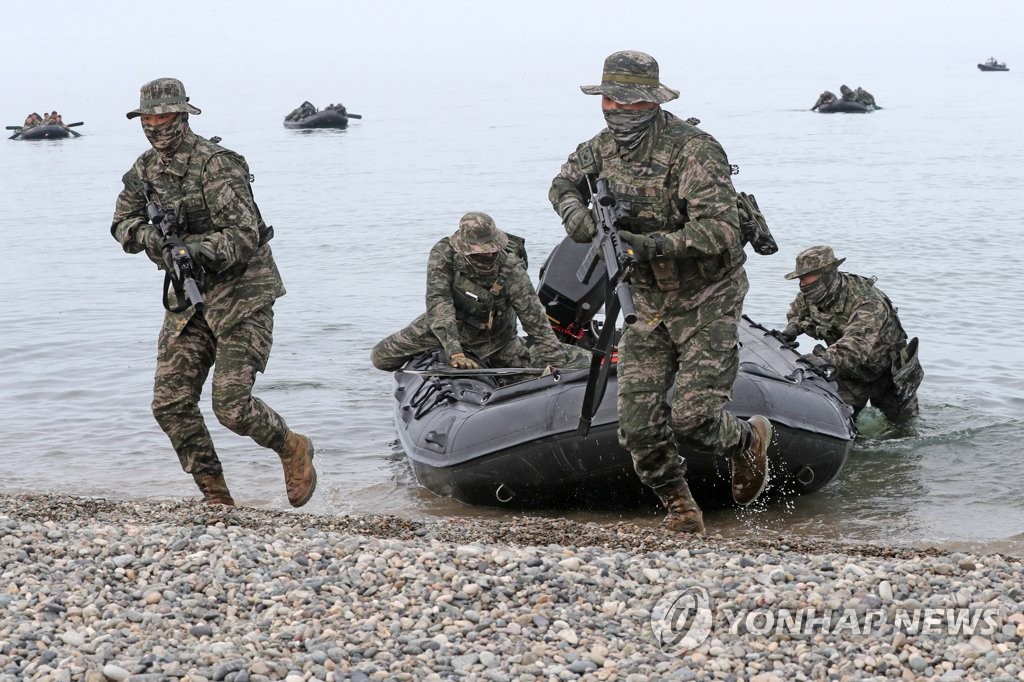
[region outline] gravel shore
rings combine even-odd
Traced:
[[[562,519],[450,520],[423,522],[381,515],[337,517],[246,508],[212,508],[195,502],[103,500],[56,495],[0,495],[0,682],[27,680],[77,681],[222,680],[241,682],[324,680],[752,680],[851,679],[1024,680],[1021,646],[1024,635],[1024,565],[1019,558],[919,549],[839,545],[779,536],[677,538],[631,524],[583,524]]]

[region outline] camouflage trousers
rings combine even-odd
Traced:
[[[167,434],[185,472],[201,475],[221,473],[222,468],[199,406],[199,399],[210,370],[214,368],[212,401],[214,413],[220,423],[237,434],[251,437],[259,446],[276,449],[283,445],[288,428],[283,418],[251,393],[257,373],[264,371],[271,351],[273,326],[273,308],[268,306],[244,318],[219,338],[213,333],[202,314],[195,314],[178,335],[168,323],[164,325],[159,338],[152,411],[162,430]]]
[[[430,328],[428,316],[424,313],[407,326],[377,343],[371,352],[371,361],[376,368],[388,371],[395,371],[401,368],[406,362],[422,352],[443,347],[440,341]],[[463,349],[493,367],[528,367],[535,366],[529,350],[521,338],[515,335],[504,338],[494,338],[475,343],[470,341],[462,340]]]
[[[880,410],[891,423],[902,423],[916,416],[919,410],[916,392],[904,400],[898,395],[892,381],[891,373],[886,372],[882,377],[873,381],[864,381],[841,377],[837,379],[840,397],[848,404],[854,408],[854,418],[858,415],[868,403]]]
[[[733,457],[742,451],[750,430],[741,420],[723,409],[730,399],[739,364],[738,335],[739,304],[729,315],[706,322],[700,318],[711,311],[699,308],[685,313],[669,322],[663,322],[647,333],[628,326],[619,342],[618,385],[619,442],[631,454],[639,479],[663,498],[683,483],[686,469],[680,449]]]

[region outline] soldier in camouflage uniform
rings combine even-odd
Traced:
[[[455,234],[442,239],[431,249],[427,269],[426,311],[405,328],[383,339],[372,349],[371,360],[377,369],[394,371],[423,351],[442,347],[450,366],[460,369],[479,369],[482,362],[494,367],[585,367],[590,360],[581,350],[561,343],[554,333],[514,243],[486,213],[472,212],[464,215]],[[529,349],[517,333],[517,318],[534,341]]]
[[[816,111],[821,107],[835,102],[836,98],[835,94],[827,90],[821,94],[811,110]]]
[[[837,260],[831,247],[822,245],[808,248],[797,256],[795,270],[785,275],[785,279],[799,279],[800,291],[791,305],[787,317],[787,327],[780,333],[783,340],[794,344],[800,333],[825,341],[828,347],[819,345],[803,359],[812,366],[833,368],[841,397],[859,413],[869,402],[882,411],[889,420],[898,423],[909,419],[918,413],[917,389],[924,377],[917,355],[917,339],[908,342],[895,308],[887,296],[874,285],[874,279],[838,271],[845,258]]]
[[[286,116],[285,120],[293,121],[297,121],[316,113],[316,109],[314,105],[307,101],[304,101],[301,105]]]
[[[160,230],[148,222],[143,182],[152,183],[163,209],[176,212],[190,256],[206,273],[203,285],[204,309],[166,313],[159,338],[152,410],[157,421],[170,440],[185,472],[192,474],[207,503],[233,505],[213,443],[198,405],[204,381],[213,367],[213,411],[222,425],[278,453],[284,470],[288,499],[294,507],[307,503],[317,484],[312,460],[315,449],[309,439],[290,430],[282,417],[251,393],[257,373],[265,370],[272,344],[273,304],[285,291],[267,240],[272,233],[262,220],[251,193],[249,170],[243,157],[193,133],[188,117],[201,111],[189,103],[181,81],[164,77],[141,86],[140,107],[126,114],[129,119],[141,117],[142,129],[153,147],[142,154],[124,177],[110,232],[128,253],[145,252],[160,269],[166,269],[166,251]]]
[[[872,94],[865,90],[861,87],[857,87],[854,92],[855,96],[857,100],[872,108],[878,109],[875,99]]]
[[[619,442],[631,452],[639,478],[657,494],[669,511],[663,526],[678,533],[703,531],[702,513],[689,492],[680,448],[722,455],[731,460],[733,498],[740,504],[751,504],[763,490],[767,479],[767,449],[773,432],[769,420],[760,415],[744,421],[725,411],[738,370],[738,325],[747,285],[736,195],[730,176],[730,166],[721,145],[708,134],[659,107],[679,94],[660,83],[657,60],[639,51],[615,52],[605,60],[601,85],[581,87],[585,94],[601,95],[607,128],[576,148],[553,181],[548,196],[572,240],[585,243],[595,236],[595,225],[588,207],[587,178],[605,177],[615,198],[629,206],[629,216],[618,220],[621,238],[633,245],[638,262],[631,281],[638,321],[624,330],[618,348],[618,386]],[[671,404],[666,398],[674,386]]]

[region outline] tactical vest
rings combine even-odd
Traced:
[[[245,176],[249,180],[244,185],[232,183],[233,189],[243,197],[248,196],[251,200],[257,217],[259,230],[259,246],[266,244],[274,235],[273,228],[265,223],[255,201],[251,186],[253,177],[243,156],[198,136],[193,148],[186,173],[177,187],[162,185],[158,187],[161,205],[165,207],[175,207],[179,223],[188,234],[204,234],[216,231],[203,191],[202,178],[203,172],[210,160],[216,156],[226,155],[237,162],[242,168]]]
[[[610,131],[605,131],[577,153],[581,169],[586,174],[607,179],[609,190],[616,199],[626,205],[629,214],[617,220],[617,227],[635,233],[670,232],[682,229],[688,220],[685,202],[676,196],[677,189],[668,185],[671,169],[675,167],[687,142],[699,137],[711,137],[708,133],[666,112],[666,123],[656,147],[644,162],[634,163],[622,157]],[[639,285],[655,285],[664,290],[679,288],[687,280],[718,281],[745,261],[741,240],[737,238],[736,245],[715,258],[660,258],[648,263],[637,263],[633,279]]]
[[[456,316],[461,332],[470,338],[489,337],[493,338],[515,333],[516,317],[508,294],[507,279],[510,254],[507,250],[499,254],[498,273],[491,285],[485,286],[477,281],[480,277],[464,257],[453,252],[453,272],[452,295]]]

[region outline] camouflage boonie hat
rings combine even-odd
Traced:
[[[651,55],[638,51],[619,51],[608,56],[604,63],[601,85],[580,86],[584,93],[590,95],[603,95],[622,104],[630,104],[641,102],[665,103],[679,97],[679,92],[660,83],[658,62]]]
[[[450,239],[450,243],[455,251],[465,256],[476,254],[490,254],[504,250],[508,243],[508,237],[504,232],[497,228],[493,219],[487,214],[480,212],[471,212],[464,215],[460,221],[459,228]]]
[[[138,108],[127,113],[126,118],[131,119],[143,115],[154,115],[183,112],[193,114],[202,114],[200,109],[188,103],[189,99],[186,95],[184,86],[181,81],[173,78],[159,78],[143,85],[140,90],[140,104]]]
[[[836,259],[831,247],[826,245],[821,245],[808,248],[797,255],[796,260],[796,269],[783,277],[789,280],[798,278],[805,275],[814,274],[830,269],[836,268],[846,260],[846,258]]]

